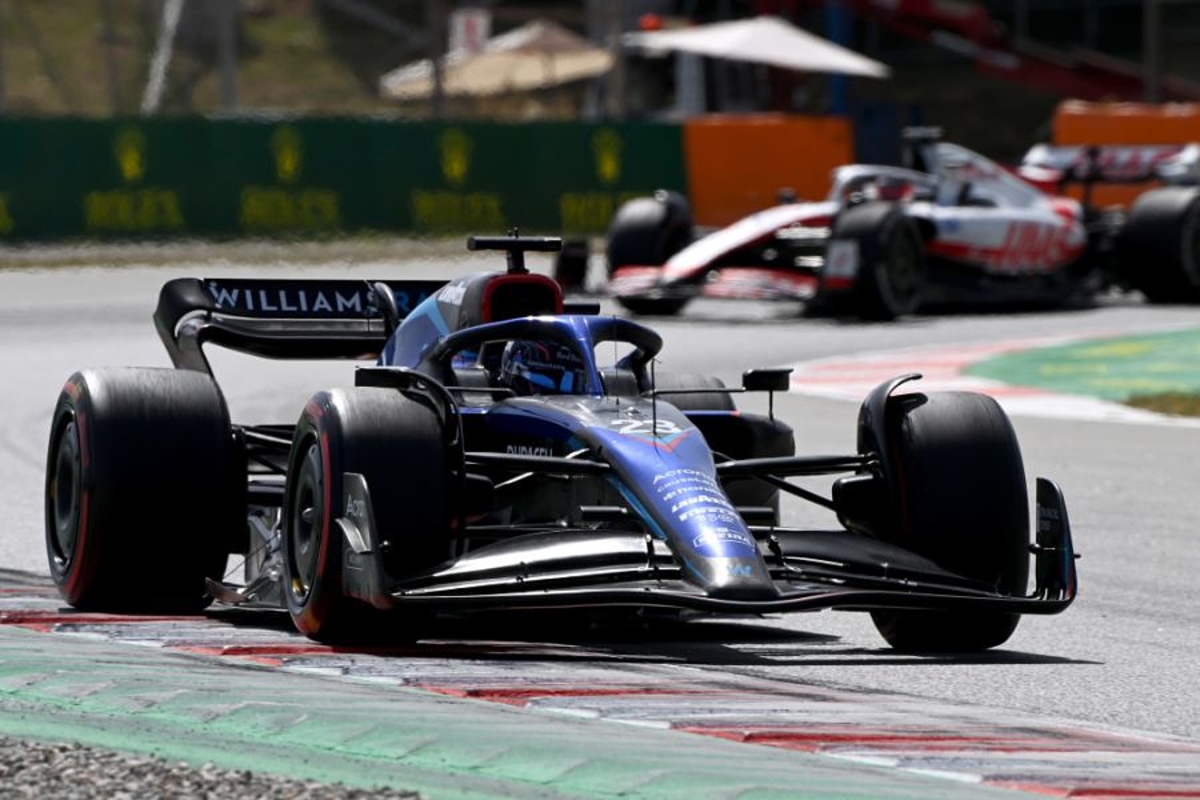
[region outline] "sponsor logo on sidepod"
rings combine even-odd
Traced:
[[[505,446],[505,453],[509,454],[529,456],[551,456],[552,452],[551,448],[547,446],[514,445],[510,444]]]

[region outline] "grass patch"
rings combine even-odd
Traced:
[[[1162,393],[1135,396],[1128,399],[1125,403],[1132,407],[1164,414],[1200,417],[1200,394],[1181,392],[1166,392]]]

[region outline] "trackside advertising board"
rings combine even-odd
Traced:
[[[130,239],[175,237],[324,236],[372,231],[441,234],[506,231],[514,226],[527,233],[603,233],[617,206],[626,199],[662,188],[688,191],[681,127],[656,123],[433,124],[364,119],[229,119],[183,118],[106,120],[17,118],[0,121],[0,241],[44,240],[77,238]]]

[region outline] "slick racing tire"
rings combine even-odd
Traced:
[[[568,238],[563,240],[561,249],[557,254],[554,261],[553,276],[564,293],[580,293],[586,291],[590,253],[589,241],[585,238]]]
[[[693,417],[692,421],[697,425],[713,453],[736,460],[795,456],[794,430],[782,421],[757,414],[740,413],[736,414],[719,414]],[[768,507],[774,510],[776,522],[779,518],[779,490],[769,483],[756,479],[740,479],[727,482],[723,487],[735,507]]]
[[[685,197],[677,192],[659,190],[650,197],[636,198],[625,203],[618,209],[608,229],[606,251],[607,276],[611,279],[616,270],[624,266],[660,266],[694,240],[694,229],[690,207]],[[616,297],[618,303],[634,314],[652,316],[671,316],[679,313],[689,301],[689,297],[660,297],[628,295]]]
[[[620,205],[607,231],[606,261],[608,278],[619,267],[630,265],[641,266],[659,266],[694,240],[694,233],[690,205],[680,193],[661,190],[648,197],[636,198]]]
[[[734,459],[758,458],[795,455],[794,435],[791,427],[782,422],[753,414],[721,414],[695,416],[690,419],[699,429],[713,452]],[[656,388],[661,390],[676,389],[713,390],[682,394],[666,394],[661,397],[683,412],[732,412],[737,410],[732,393],[717,390],[726,388],[718,377],[699,374],[665,372],[656,374]],[[730,483],[725,490],[735,506],[760,506],[773,507],[778,515],[778,490],[764,482],[743,480]]]
[[[670,393],[660,395],[660,399],[671,404],[681,411],[735,411],[736,406],[731,393],[721,390],[726,388],[724,382],[714,376],[692,373],[655,372],[653,389],[665,392],[671,390],[700,390],[676,394]]]
[[[615,299],[620,305],[633,314],[640,316],[673,316],[679,314],[691,298],[667,298],[624,296],[619,296]]]
[[[1007,416],[992,397],[966,392],[898,395],[888,400],[887,425],[898,497],[894,534],[884,538],[934,561],[943,568],[979,582],[1004,595],[1021,596],[1026,592],[1030,540],[1029,505],[1023,463],[1017,439]],[[875,611],[871,615],[878,630],[894,649],[911,652],[973,652],[999,646],[1014,633],[1019,615],[989,611]]]
[[[367,484],[375,528],[387,575],[396,577],[433,566],[447,558],[450,522],[450,466],[439,416],[430,406],[390,388],[361,387],[320,392],[310,399],[298,422],[289,459],[283,514],[282,559],[286,605],[297,629],[315,640],[334,642],[377,638],[381,614],[366,601],[349,595],[344,589],[342,568],[346,543],[336,521],[344,513],[345,473],[362,474]]]
[[[916,226],[899,207],[886,203],[869,202],[845,208],[835,221],[831,237],[834,242],[853,242],[857,252],[857,266],[851,300],[852,305],[861,317],[868,320],[891,321],[914,313],[921,304],[926,282],[926,271],[923,240]]]
[[[1165,187],[1141,194],[1129,211],[1119,242],[1120,268],[1129,285],[1141,291],[1151,303],[1200,303],[1200,191],[1193,187]]]
[[[232,434],[226,405],[212,377],[195,371],[149,368],[119,368],[76,372],[66,383],[53,412],[48,451],[45,490],[45,536],[51,576],[68,604],[80,609],[150,613],[193,613],[210,604],[205,579],[221,580],[228,555],[246,524],[244,457]]]

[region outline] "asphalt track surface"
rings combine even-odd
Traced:
[[[747,366],[798,365],[793,392],[776,400],[776,412],[794,425],[802,453],[850,452],[861,386],[879,373],[924,372],[928,388],[979,388],[996,393],[1013,415],[1029,474],[1054,478],[1065,491],[1080,552],[1081,598],[1061,617],[1026,618],[1011,641],[998,651],[973,658],[905,657],[890,653],[863,615],[832,613],[641,631],[520,626],[446,632],[447,639],[386,652],[342,653],[311,647],[275,615],[214,614],[195,620],[109,620],[65,615],[46,585],[40,513],[48,413],[63,379],[78,366],[168,363],[149,321],[159,285],[173,275],[274,274],[446,277],[480,267],[478,261],[344,263],[323,267],[215,265],[0,271],[0,372],[6,408],[0,424],[0,505],[8,512],[0,532],[0,579],[0,733],[91,743],[339,780],[407,785],[435,796],[757,796],[998,796],[1017,790],[1097,796],[1200,796],[1200,612],[1193,596],[1200,554],[1195,545],[1195,465],[1200,429],[1090,400],[1063,400],[1051,378],[1065,374],[1063,350],[1102,340],[1112,360],[1166,331],[1176,349],[1152,371],[1200,374],[1200,311],[1115,300],[1084,310],[919,317],[889,326],[797,317],[794,306],[701,302],[677,319],[653,321],[665,338],[664,368],[713,373],[733,382]],[[313,388],[345,381],[348,365],[275,365],[233,356],[214,361],[238,420],[290,420]],[[786,522],[827,522],[814,510],[788,505]],[[1051,346],[1048,371],[1018,351]],[[1093,376],[1102,353],[1092,346],[1079,354]]]

